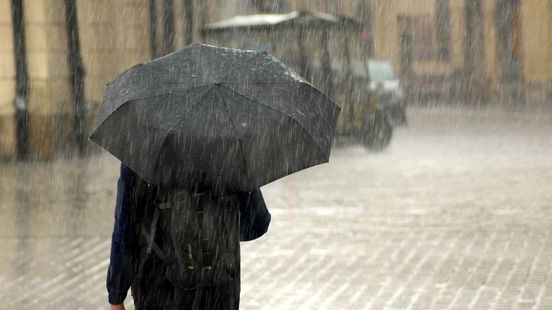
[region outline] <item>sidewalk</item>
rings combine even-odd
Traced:
[[[335,149],[330,164],[304,171],[264,187],[263,192],[273,217],[269,233],[257,241],[242,243],[242,309],[437,309],[552,309],[552,141],[552,115],[544,113],[502,113],[493,109],[480,114],[468,109],[456,110],[441,108],[411,108],[409,127],[396,132],[390,147],[382,153],[370,153],[358,146]],[[0,307],[24,309],[106,309],[105,277],[108,261],[118,163],[105,155],[83,162],[78,160],[0,166]]]

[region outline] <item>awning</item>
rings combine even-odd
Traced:
[[[259,14],[235,16],[231,18],[206,25],[202,30],[204,32],[220,32],[242,30],[254,30],[277,29],[300,26],[314,29],[319,28],[333,29],[348,28],[355,28],[359,29],[365,26],[363,22],[350,16],[334,15],[319,12],[305,11],[295,11],[285,14]]]

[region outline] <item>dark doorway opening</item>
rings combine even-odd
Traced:
[[[515,101],[524,101],[523,82],[522,52],[521,14],[520,0],[498,0],[496,10],[497,46],[498,71],[501,87],[501,93],[507,96],[505,99],[511,99]]]
[[[466,2],[464,9],[465,21],[464,62],[464,82],[462,86],[463,96],[467,99],[481,99],[485,98],[487,89],[485,75],[485,66],[484,25],[482,5],[482,0],[472,0]]]

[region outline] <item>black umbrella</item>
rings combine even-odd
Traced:
[[[126,71],[108,85],[91,139],[119,159],[149,183],[165,186],[185,186],[195,183],[248,191],[305,168],[328,162],[335,125],[340,109],[334,102],[275,58],[266,53],[216,47],[202,44],[193,44],[188,47],[150,62],[138,65]]]

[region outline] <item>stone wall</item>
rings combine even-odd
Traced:
[[[25,0],[23,4],[29,84],[29,98],[28,102],[30,154],[32,158],[51,159],[58,155],[70,152],[73,148],[74,105],[70,86],[65,21],[65,14],[63,0]],[[78,17],[82,56],[86,72],[85,87],[85,95],[88,113],[87,122],[90,129],[104,92],[105,85],[124,70],[134,65],[148,60],[150,56],[149,45],[147,1],[137,0],[97,0],[93,1],[77,0]],[[15,73],[13,52],[11,10],[10,0],[0,0],[0,34],[5,44],[0,45],[0,158],[13,158],[15,154],[15,133],[13,101],[15,96]]]
[[[552,31],[552,1],[548,0],[534,0],[530,2],[522,1],[521,16],[523,26],[522,30],[523,44],[523,53],[524,57],[523,61],[524,79],[526,83],[526,95],[529,102],[539,101],[550,103],[552,96]]]
[[[86,72],[85,87],[85,96],[89,102],[87,108],[93,116],[98,109],[105,90],[105,85],[125,70],[135,65],[150,60],[149,33],[149,21],[148,2],[139,0],[96,0],[92,1],[86,0],[78,0],[77,3],[82,55]]]
[[[531,94],[540,93],[540,97],[527,102],[550,99],[552,84],[552,35],[548,29],[552,29],[552,3],[548,0],[535,0],[533,1],[521,1],[520,13],[523,80],[531,90],[526,93]],[[399,15],[412,16],[423,14],[434,16],[435,0],[425,0],[404,2],[400,0],[373,0],[375,44],[375,57],[389,59],[398,67],[400,63],[399,33],[397,19]],[[413,61],[412,68],[414,73],[436,75],[447,73],[451,76],[462,72],[464,65],[465,34],[466,32],[464,7],[467,0],[450,0],[451,14],[451,60],[446,62],[430,61]],[[501,70],[498,58],[496,24],[497,0],[482,0],[484,45],[483,50],[485,68],[484,73],[484,80],[488,83],[487,87],[491,96],[498,98],[502,90],[500,78]]]
[[[26,36],[26,48],[29,83],[28,114],[29,118],[29,150],[32,158],[51,159],[58,152],[66,150],[72,135],[72,115],[73,109],[71,91],[69,83],[69,70],[67,60],[67,45],[65,31],[65,18],[63,0],[24,0],[23,5]]]

